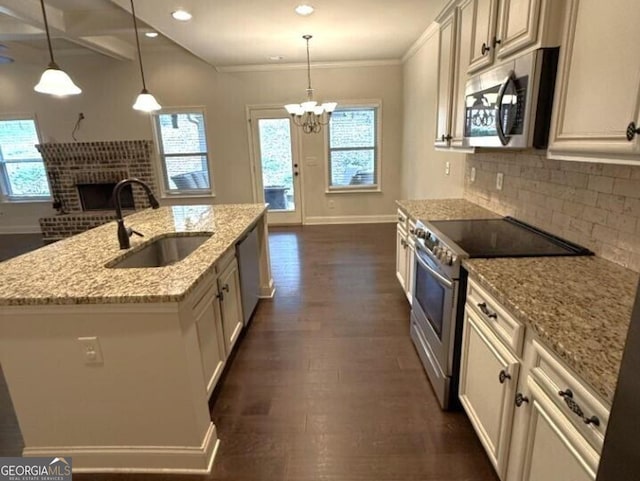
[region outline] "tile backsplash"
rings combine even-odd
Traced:
[[[636,166],[550,160],[542,154],[491,152],[467,155],[465,178],[465,198],[500,214],[513,216],[551,233],[587,247],[604,258],[640,273],[640,164]],[[499,191],[496,187],[496,179],[499,172],[504,174],[503,189]],[[475,181],[471,182],[471,169],[475,167]]]

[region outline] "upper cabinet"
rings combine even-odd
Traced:
[[[438,147],[444,147],[448,146],[451,139],[452,110],[453,100],[454,70],[455,65],[457,17],[457,12],[455,8],[446,10],[445,15],[439,19],[440,28],[439,35],[438,76],[437,99],[437,114],[435,144]]]
[[[640,20],[640,2],[633,0],[570,0],[561,53],[549,149],[549,157],[581,160],[600,159],[627,161],[637,161],[640,145],[635,129],[639,123],[640,97],[640,57],[629,48],[637,43]]]
[[[471,59],[467,73],[474,73],[496,62],[500,62],[526,49],[536,48],[559,45],[563,2],[548,0],[474,0],[475,9],[473,33],[471,40]]]

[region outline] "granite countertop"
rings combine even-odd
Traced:
[[[400,200],[396,201],[398,206],[413,219],[425,221],[448,220],[471,219],[481,219],[500,218],[501,216],[493,212],[464,199],[425,199],[423,200]]]
[[[156,210],[148,209],[127,217],[126,225],[144,234],[145,238],[131,237],[131,249],[125,252],[119,249],[116,223],[112,222],[78,235],[0,263],[0,305],[92,304],[110,303],[176,302],[183,299],[207,273],[212,272],[215,263],[251,226],[266,210],[265,204],[236,204],[162,207]],[[212,237],[186,258],[176,264],[160,268],[111,269],[104,266],[156,238],[175,232],[191,234],[213,232]]]
[[[542,342],[548,346],[610,403],[613,399],[639,277],[637,273],[602,259],[594,257],[539,257],[532,258],[470,259],[463,262],[470,276],[475,279],[493,295],[514,317],[528,326],[538,335]]]

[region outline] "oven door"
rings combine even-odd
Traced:
[[[443,374],[449,377],[452,373],[453,349],[452,345],[455,328],[455,301],[457,294],[458,282],[448,278],[440,272],[436,263],[417,243],[415,255],[415,272],[414,295],[412,309],[414,317],[421,331]]]

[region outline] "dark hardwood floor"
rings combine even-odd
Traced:
[[[494,481],[498,479],[463,412],[444,413],[440,409],[408,336],[409,306],[395,277],[395,224],[271,228],[270,243],[273,276],[278,290],[274,299],[261,302],[212,400],[212,416],[222,443],[210,476],[146,475],[74,475],[74,480],[174,480],[178,479],[324,481],[386,480],[463,481]]]

